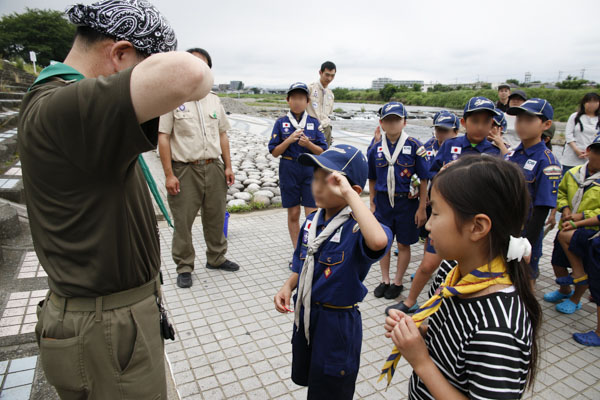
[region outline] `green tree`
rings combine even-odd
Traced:
[[[0,20],[0,52],[4,58],[14,58],[21,57],[25,60],[29,60],[29,51],[36,51],[38,64],[45,66],[52,60],[62,61],[66,56],[71,46],[75,31],[75,27],[65,17],[63,11],[32,9],[27,8],[25,12],[20,14],[14,13],[3,16]]]
[[[520,82],[516,79],[508,79],[507,78],[506,83],[511,84],[511,83],[517,86],[520,86]]]
[[[577,78],[570,75],[563,81],[558,83],[557,84],[557,88],[558,87],[562,89],[578,89],[582,87],[585,83],[588,83],[588,81],[583,79],[577,79]]]
[[[415,84],[412,86],[412,90],[416,92],[421,92],[422,86],[424,85],[419,84]]]
[[[380,88],[379,92],[380,96],[383,101],[389,101],[394,95],[398,90],[398,89],[399,88],[392,84],[387,83],[381,90]]]

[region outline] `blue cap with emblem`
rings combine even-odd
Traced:
[[[552,120],[554,113],[553,108],[547,100],[539,98],[531,98],[523,103],[519,106],[514,107],[510,107],[506,112],[510,115],[517,115],[523,113],[525,113],[542,117],[547,120]]]
[[[367,180],[368,170],[367,160],[363,153],[358,149],[352,146],[340,144],[331,147],[319,155],[308,153],[301,154],[298,159],[299,163],[306,166],[320,167],[330,172],[336,171],[347,177],[351,185],[357,185],[364,189]]]
[[[386,117],[390,115],[396,115],[402,118],[407,118],[407,112],[403,104],[399,102],[389,102],[382,107],[380,113],[380,119],[384,119]]]
[[[599,131],[594,139],[587,148],[589,149],[592,148],[600,148],[600,131]]]
[[[502,133],[505,133],[507,130],[507,123],[505,115],[505,113],[499,110],[498,109],[498,114],[493,117],[495,125],[500,126],[502,129]]]
[[[441,127],[451,129],[460,129],[460,121],[458,117],[453,113],[449,111],[445,110],[441,110],[434,115],[433,120],[433,127]]]
[[[305,83],[301,82],[296,82],[291,85],[287,92],[288,95],[293,91],[299,90],[304,92],[307,94],[309,94],[310,93],[308,87]]]
[[[490,100],[485,97],[480,96],[476,96],[471,98],[467,103],[464,108],[464,115],[480,111],[488,111],[494,115],[498,115],[499,111],[496,108],[494,103]]]

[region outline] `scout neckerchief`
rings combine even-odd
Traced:
[[[578,188],[571,201],[572,205],[572,210],[575,214],[577,212],[582,200],[585,189],[592,184],[595,180],[600,179],[600,171],[593,174],[586,178],[585,176],[586,174],[589,161],[582,166],[578,172],[577,176],[570,171],[569,172],[577,184]]]
[[[300,121],[301,122],[298,122],[293,114],[292,114],[290,110],[287,114],[288,119],[289,119],[292,126],[297,130],[301,129],[305,129],[306,124],[308,115],[308,114],[305,110],[304,112]]]
[[[513,283],[507,273],[504,261],[502,257],[499,256],[490,263],[476,269],[465,276],[461,278],[458,264],[451,270],[446,277],[445,282],[440,285],[433,296],[416,311],[412,317],[417,327],[421,325],[424,320],[436,312],[440,307],[444,299],[450,297],[458,295],[463,295],[475,293],[497,284],[503,284],[510,285]],[[380,375],[378,382],[387,376],[387,385],[389,386],[397,365],[401,357],[399,350],[395,346],[385,363]]]
[[[322,232],[318,236],[316,235],[317,227],[320,215],[324,210],[319,208],[311,221],[306,223],[309,224],[308,235],[307,252],[298,283],[298,293],[294,313],[294,321],[297,329],[299,329],[300,315],[301,308],[304,304],[304,334],[308,344],[310,341],[309,332],[311,303],[312,285],[314,274],[314,255],[319,249],[322,244],[342,225],[347,221],[350,216],[350,209],[347,207],[342,210],[330,221]]]
[[[383,130],[382,135],[382,146],[383,154],[385,158],[388,163],[387,178],[387,188],[389,201],[392,208],[394,207],[395,183],[395,172],[394,167],[398,157],[403,148],[408,136],[403,130],[400,137],[397,142],[393,155],[390,156],[390,154],[387,142],[387,134]]]

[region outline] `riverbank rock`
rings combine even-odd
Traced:
[[[228,207],[236,207],[243,206],[247,205],[246,201],[239,199],[232,199],[234,200],[230,200],[227,204]]]

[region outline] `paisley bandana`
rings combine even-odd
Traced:
[[[77,4],[67,8],[66,13],[70,21],[77,26],[86,26],[110,37],[131,42],[134,48],[143,53],[150,54],[165,52],[176,50],[177,44],[175,33],[167,20],[150,2],[142,0],[105,0],[89,5]]]

